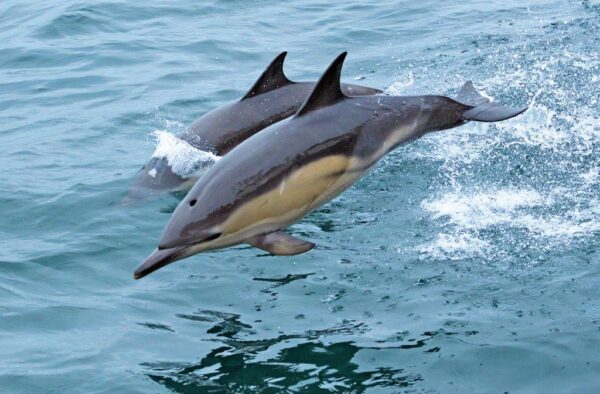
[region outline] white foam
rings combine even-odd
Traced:
[[[440,233],[436,237],[432,242],[417,247],[417,251],[431,258],[438,259],[449,258],[447,259],[455,260],[472,257],[483,256],[490,247],[490,243],[484,240],[479,239],[476,235],[467,233],[456,233],[452,234]]]
[[[575,238],[588,236],[600,230],[600,220],[598,220],[598,210],[591,208],[581,210],[575,209],[556,215],[525,215],[514,220],[513,224],[528,230],[532,235],[549,238],[567,243]]]
[[[167,131],[157,130],[151,134],[156,138],[156,149],[152,156],[155,158],[166,158],[169,165],[175,173],[185,178],[195,176],[200,172],[220,159],[221,157],[209,152],[203,151],[196,148]]]
[[[457,259],[468,257],[493,257],[507,247],[504,242],[535,246],[536,241],[540,247],[568,244],[578,238],[591,236],[600,230],[600,205],[598,199],[589,199],[585,206],[564,210],[559,209],[565,204],[564,194],[570,191],[558,186],[546,195],[532,189],[523,189],[509,188],[484,191],[456,191],[445,193],[436,198],[423,201],[421,207],[434,219],[441,220],[443,231],[439,233],[433,241],[417,247],[418,251],[430,257]],[[488,239],[482,239],[480,234],[489,230],[496,230],[499,234],[493,243]]]
[[[396,81],[384,90],[384,93],[392,95],[406,95],[406,90],[414,85],[415,81],[414,73],[410,70],[405,80],[400,80]]]
[[[579,176],[582,180],[584,184],[584,186],[590,187],[596,183],[597,183],[600,176],[600,168],[598,167],[594,167],[588,171],[579,175]]]
[[[543,206],[548,206],[552,204],[552,198],[543,196],[535,190],[499,189],[498,190],[480,191],[470,193],[460,192],[447,192],[437,199],[422,201],[421,207],[430,213],[434,219],[444,218],[448,223],[458,226],[462,229],[472,229],[479,230],[494,225],[510,222],[515,218],[520,209]]]

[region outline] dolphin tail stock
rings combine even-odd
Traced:
[[[510,119],[526,111],[528,107],[517,108],[504,106],[500,104],[491,101],[489,98],[485,97],[474,88],[472,81],[468,81],[461,87],[455,100],[469,108],[462,114],[462,119],[466,121],[495,122]]]

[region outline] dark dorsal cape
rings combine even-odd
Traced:
[[[301,116],[307,113],[326,106],[331,105],[345,98],[346,97],[342,91],[341,84],[341,71],[347,52],[343,52],[333,61],[318,81],[312,92],[297,112],[295,116]]]
[[[277,56],[269,65],[250,89],[240,100],[244,100],[254,96],[274,90],[286,85],[295,83],[291,81],[284,74],[283,68],[284,60],[288,52],[284,51]]]

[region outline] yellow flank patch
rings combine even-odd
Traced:
[[[275,188],[250,200],[233,212],[221,227],[222,231],[227,234],[233,234],[253,226],[269,224],[289,223],[301,217],[313,208],[326,201],[329,196],[336,193],[342,178],[347,178],[344,174],[347,170],[351,160],[343,155],[331,155],[309,163],[292,172]]]

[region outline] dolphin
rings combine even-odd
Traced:
[[[201,252],[246,243],[275,255],[292,255],[306,252],[314,247],[314,243],[296,238],[281,231],[329,201],[360,179],[379,159],[398,146],[418,138],[429,132],[452,128],[470,121],[493,122],[511,118],[524,112],[527,108],[509,108],[490,101],[477,92],[471,82],[465,83],[458,93],[456,100],[442,96],[371,96],[349,97],[343,93],[340,83],[341,68],[347,53],[343,52],[329,67],[319,80],[313,91],[294,116],[266,128],[240,144],[220,160],[201,177],[174,211],[163,233],[156,250],[150,254],[134,272],[134,278],[138,279],[170,263]]]
[[[293,115],[298,110],[315,86],[316,82],[293,82],[284,75],[283,66],[287,52],[282,52],[272,61],[245,95],[240,99],[214,109],[199,118],[184,132],[178,138],[192,148],[221,157],[240,143],[264,128]],[[178,173],[169,162],[169,157],[152,157],[142,168],[135,177],[128,199],[133,199],[166,191],[188,190],[199,176],[214,160],[207,160],[207,165],[196,168],[193,174]],[[350,84],[341,84],[343,93],[351,96],[372,95],[383,93],[379,89]]]

